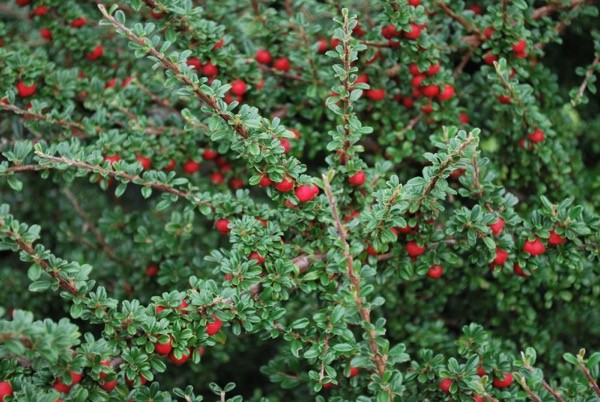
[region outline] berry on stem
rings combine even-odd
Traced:
[[[526,240],[525,245],[524,243],[523,251],[530,254],[534,256],[536,256],[544,253],[546,249],[539,238],[536,238],[536,239],[532,241]]]
[[[279,191],[282,192],[288,192],[292,190],[294,186],[294,181],[291,177],[287,176],[285,176],[281,182],[275,184],[275,188]]]
[[[229,233],[231,229],[228,227],[230,223],[231,222],[227,219],[219,219],[215,224],[216,229],[223,234],[225,234]]]
[[[504,222],[501,218],[497,218],[497,221],[493,224],[488,225],[492,231],[493,235],[496,236],[500,234],[504,226]]]
[[[365,183],[366,179],[366,174],[362,171],[358,171],[358,172],[348,178],[349,183],[356,186],[359,186]]]
[[[269,51],[267,50],[261,49],[256,52],[255,57],[255,58],[259,63],[263,64],[267,64],[271,62],[272,61],[272,57]]]
[[[566,239],[560,236],[556,233],[555,229],[552,229],[550,232],[550,236],[548,240],[548,244],[553,245],[558,245],[564,243]]]
[[[169,335],[169,339],[167,342],[163,343],[157,342],[155,345],[155,350],[159,355],[163,355],[164,356],[169,354],[172,350],[172,337],[173,336]]]
[[[222,322],[217,316],[213,314],[211,317],[213,318],[213,321],[206,324],[206,334],[210,336],[215,335],[222,327]]]
[[[511,373],[505,373],[502,379],[496,378],[494,378],[493,383],[494,386],[498,388],[505,388],[511,385],[513,381],[513,377]]]
[[[169,354],[169,358],[174,364],[181,365],[187,361],[191,355],[192,351],[191,348],[188,348],[187,353],[183,352],[181,358],[177,359],[173,351]]]
[[[406,246],[406,249],[410,257],[415,257],[420,255],[424,252],[426,248],[425,245],[421,246],[418,246],[417,242],[413,240],[414,241],[409,241]]]
[[[0,383],[0,401],[4,401],[5,396],[12,396],[13,394],[13,389],[11,385],[8,381],[3,381],[1,382]]]
[[[16,86],[19,96],[23,98],[31,96],[35,93],[36,89],[36,84],[34,83],[28,86],[22,81],[21,81],[16,84]]]
[[[428,272],[427,274],[430,278],[435,279],[436,279],[442,276],[443,272],[443,270],[442,266],[438,265],[435,265],[430,267]]]
[[[295,194],[298,199],[301,203],[304,203],[312,200],[316,195],[314,191],[313,187],[312,187],[308,185],[302,185],[298,187],[297,187],[295,191]]]
[[[285,72],[289,71],[291,67],[291,65],[288,58],[284,57],[277,59],[273,64],[273,68],[277,70],[279,70]]]

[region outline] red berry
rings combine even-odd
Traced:
[[[513,377],[511,373],[505,373],[503,379],[494,378],[493,383],[494,386],[498,388],[505,388],[511,385],[513,380]]]
[[[415,257],[421,255],[425,251],[426,247],[424,246],[419,247],[416,241],[411,241],[407,243],[406,248],[407,252],[410,257]]]
[[[329,44],[326,39],[322,38],[319,38],[318,41],[319,45],[318,50],[319,53],[323,53],[326,52],[329,47]]]
[[[71,389],[71,386],[69,386],[63,383],[60,378],[57,378],[53,385],[53,388],[57,390],[58,392],[63,393],[69,393]]]
[[[500,95],[499,94],[498,98],[501,103],[510,104],[511,102],[511,98],[510,96]]]
[[[473,396],[474,402],[482,402],[484,401],[483,398],[480,397],[480,396],[473,394]]]
[[[105,382],[99,386],[105,391],[109,392],[113,391],[116,388],[117,382],[116,378],[115,380],[106,382]]]
[[[166,309],[164,308],[166,307],[160,306],[155,306],[156,315],[157,314],[158,314]]]
[[[366,94],[370,99],[378,101],[383,100],[385,97],[385,90],[383,89],[369,89]]]
[[[490,39],[495,31],[496,30],[490,27],[486,27],[484,30],[484,34],[488,40],[489,39]]]
[[[156,276],[158,272],[159,267],[156,265],[151,265],[146,268],[145,272],[147,276],[152,277]]]
[[[190,66],[194,67],[196,70],[200,70],[202,68],[202,64],[199,58],[191,57],[187,59],[187,65]]]
[[[414,107],[414,99],[409,97],[405,97],[402,99],[402,103],[405,108],[409,109]]]
[[[231,92],[236,95],[240,96],[245,94],[247,89],[246,88],[246,84],[244,81],[240,80],[236,80],[231,83]]]
[[[513,52],[517,53],[521,53],[525,51],[527,43],[524,39],[519,39],[517,43],[512,45]]]
[[[504,222],[501,218],[497,218],[497,221],[493,224],[488,225],[492,231],[493,235],[496,236],[500,234],[504,226]]]
[[[336,38],[331,38],[330,40],[330,44],[333,49],[335,49],[341,42],[341,40]]]
[[[20,7],[24,7],[30,4],[30,0],[15,0],[16,4],[20,6]]]
[[[91,53],[87,54],[87,56],[86,56],[88,60],[93,61],[97,59],[103,55],[104,54],[104,50],[102,46],[101,45],[97,45],[92,51]]]
[[[409,66],[409,71],[411,75],[416,76],[420,75],[422,74],[419,69],[417,64],[415,63],[411,63]]]
[[[286,138],[281,138],[280,141],[280,146],[282,146],[284,150],[284,153],[287,154],[290,150],[291,146],[289,140]]]
[[[213,46],[212,50],[216,50],[222,48],[222,47],[224,43],[224,38],[222,38]]]
[[[37,8],[33,10],[33,14],[37,16],[44,15],[48,13],[49,11],[44,4],[37,7]]]
[[[227,219],[219,219],[215,224],[215,226],[219,232],[220,231],[222,234],[226,234],[229,233],[231,229],[228,227],[230,223],[231,222]]]
[[[212,316],[213,318],[213,322],[210,322],[206,324],[206,334],[210,336],[215,335],[222,327],[222,322],[217,316],[213,314]]]
[[[111,368],[110,362],[108,360],[104,359],[100,361],[100,365],[103,365],[107,367]],[[108,375],[108,373],[101,371],[99,375],[99,378],[102,379],[106,378]]]
[[[166,171],[170,171],[174,169],[176,165],[176,163],[174,159],[170,159],[169,163],[166,167],[162,168]]]
[[[275,187],[278,191],[283,192],[288,192],[292,190],[294,186],[294,180],[286,175],[281,182],[275,184]]]
[[[541,242],[540,238],[536,238],[533,242],[528,240],[524,243],[523,251],[528,253],[534,256],[536,256],[544,253],[546,248],[545,247]]]
[[[359,372],[359,368],[354,367],[350,367],[349,369],[349,373],[348,377],[351,378],[355,377]]]
[[[230,179],[229,183],[232,188],[236,190],[242,188],[244,185],[244,180],[240,178],[236,177],[234,177]]]
[[[249,260],[256,260],[259,265],[263,263],[265,260],[265,258],[261,256],[258,252],[255,251],[251,253],[249,257]]]
[[[428,114],[433,112],[433,106],[430,104],[421,107],[421,111],[424,113]]]
[[[218,67],[214,65],[210,62],[210,61],[205,64],[207,65],[202,66],[202,73],[208,76],[216,75],[218,72]]]
[[[366,176],[364,172],[362,171],[358,171],[358,172],[348,178],[348,180],[350,184],[358,186],[364,184],[366,180]]]
[[[488,52],[484,57],[484,61],[486,64],[493,65],[494,62],[499,60],[499,57],[496,55],[491,54],[493,53]]]
[[[224,179],[223,175],[219,172],[215,172],[211,174],[209,179],[212,184],[217,185],[222,184],[224,183]]]
[[[311,186],[307,185],[302,185],[298,187],[297,187],[295,191],[295,194],[298,199],[301,203],[307,202],[313,199],[316,195],[313,188]]]
[[[267,187],[271,185],[272,184],[272,180],[265,174],[261,179],[258,184],[262,187]]]
[[[443,268],[439,265],[435,265],[430,267],[428,272],[427,274],[430,278],[435,279],[436,279],[442,276],[443,272]]]
[[[441,65],[438,61],[436,64],[433,64],[431,65],[426,73],[429,75],[431,75],[435,74],[440,71],[441,67]]]
[[[444,393],[450,393],[450,388],[453,383],[454,382],[450,379],[448,378],[444,378],[439,384],[440,387]]]
[[[548,244],[553,245],[557,245],[561,244],[565,242],[565,238],[562,237],[557,234],[553,228],[550,232],[550,236],[548,240]]]
[[[200,165],[199,163],[192,160],[189,161],[188,161],[183,165],[183,169],[186,173],[191,174],[195,173],[196,172],[200,169]]]
[[[160,12],[155,12],[153,8],[151,8],[150,11],[151,14],[154,19],[159,20],[157,19],[162,19],[164,16],[164,14]]]
[[[109,80],[107,84],[105,85],[105,89],[112,88],[114,87],[117,81],[117,78],[111,78],[113,79]]]
[[[116,162],[120,161],[120,159],[119,155],[115,154],[113,155],[108,155],[104,157],[104,160],[109,162],[109,163],[111,166]]]
[[[464,9],[472,11],[474,14],[479,15],[482,13],[482,10],[480,6],[476,5],[472,5],[468,6]]]
[[[165,343],[161,343],[157,342],[155,345],[155,350],[159,355],[163,355],[164,356],[169,354],[172,350],[172,337],[173,336],[169,335],[169,340]]]
[[[452,98],[455,92],[454,86],[450,85],[445,85],[440,91],[437,96],[439,100],[448,100]]]
[[[361,28],[360,27],[360,23],[356,23],[358,24],[353,28],[353,33],[357,35],[356,36],[360,37],[365,35],[367,33]]]
[[[428,86],[424,86],[421,90],[423,95],[427,96],[428,97],[433,97],[439,94],[439,87],[436,85],[426,85]]]
[[[394,27],[393,23],[382,28],[381,31],[382,36],[387,39],[390,39],[394,37],[398,37],[403,33],[400,31],[396,30],[395,25]]]
[[[527,278],[529,275],[526,274],[522,268],[518,263],[515,263],[513,269],[514,273],[519,276]]]
[[[70,374],[72,379],[72,385],[78,384],[81,381],[82,377],[82,373],[78,373],[73,371],[69,371]]]
[[[16,86],[19,96],[23,98],[28,97],[34,94],[36,90],[36,85],[37,84],[33,83],[29,86],[25,85],[26,84],[22,81],[21,81],[16,84]]]
[[[135,382],[135,380],[130,380],[129,378],[125,378],[125,382],[131,387],[134,386]],[[141,385],[144,385],[147,381],[147,379],[143,376],[140,373],[139,377],[141,382]]]
[[[485,376],[486,374],[486,373],[483,367],[481,366],[479,366],[477,370],[477,375],[481,377]]]
[[[422,83],[426,78],[426,76],[422,74],[421,74],[414,76],[411,81],[411,85],[414,87],[420,87]]]
[[[256,52],[255,58],[259,63],[266,64],[270,63],[272,61],[272,57],[269,51],[262,49]]]
[[[151,160],[152,159],[141,156],[139,156],[135,159],[143,166],[141,167],[145,170],[149,168],[150,168],[151,164]]]
[[[84,17],[80,17],[75,19],[70,23],[71,27],[78,28],[86,24],[86,18]]]
[[[419,5],[420,5],[420,0],[409,0],[408,3],[410,5],[415,7]]]
[[[411,30],[407,32],[404,32],[404,36],[409,39],[417,39],[420,37],[421,33],[421,28],[419,28],[416,24],[412,23],[409,25],[411,26]]]
[[[466,171],[466,168],[459,168],[455,170],[454,170],[449,176],[453,178],[457,178],[462,176]]]
[[[533,143],[539,143],[543,141],[545,135],[543,131],[537,128],[533,131],[533,132],[529,134],[529,140]]]
[[[506,261],[508,259],[509,253],[499,248],[498,247],[495,251],[495,255],[496,255],[493,261],[492,262],[493,264],[502,266]]]
[[[40,35],[43,39],[50,40],[53,38],[51,30],[47,28],[41,28],[40,31]]]
[[[334,387],[334,384],[331,382],[327,382],[322,385],[323,387],[323,389],[330,389]]]
[[[295,129],[290,129],[288,130],[292,132],[293,133],[294,133],[296,139],[299,139],[301,135],[299,131]]]
[[[203,153],[203,158],[206,160],[210,160],[214,159],[218,156],[218,152],[208,148],[206,148]]]
[[[182,300],[182,301],[179,307],[176,308],[182,312],[182,314],[187,314],[187,312],[186,308],[188,307],[188,302],[187,304],[186,300]]]
[[[289,61],[288,58],[283,57],[276,60],[273,64],[273,68],[282,71],[286,72],[290,70],[291,66]]]
[[[0,383],[0,401],[4,401],[4,397],[13,395],[13,389],[9,382],[7,381],[3,381],[1,382]]]
[[[471,121],[470,120],[469,116],[465,113],[460,112],[460,124],[467,124]]]
[[[191,348],[188,348],[188,352],[187,354],[183,353],[180,359],[177,359],[175,356],[173,350],[169,355],[169,359],[174,363],[178,365],[180,365],[184,363],[188,360],[191,355]]]
[[[121,88],[123,88],[130,84],[133,80],[133,78],[131,77],[127,77],[121,84]]]

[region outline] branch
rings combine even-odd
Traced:
[[[23,109],[11,104],[4,104],[0,102],[0,108],[9,111],[19,115],[22,115],[26,118],[42,121],[51,124],[59,125],[67,128],[81,131],[85,132],[86,128],[84,125],[60,119],[54,119],[46,115],[30,112],[29,110]]]
[[[544,380],[542,380],[542,384],[543,388],[547,390],[558,402],[566,402],[560,395],[557,391],[556,391]],[[530,365],[527,359],[525,358],[523,353],[520,354],[523,356],[522,360],[525,368],[529,370],[529,371],[533,373],[534,372],[534,368]]]
[[[572,104],[575,105],[582,96],[586,89],[588,84],[588,81],[593,74],[596,66],[600,61],[600,54],[598,54],[586,72],[584,79],[580,86],[576,97],[573,99]]]
[[[588,381],[591,387],[598,396],[599,398],[600,396],[600,389],[598,385],[594,379],[591,375],[590,371],[585,365],[582,360],[578,359],[579,360],[579,364],[578,365],[581,370],[584,374]]]

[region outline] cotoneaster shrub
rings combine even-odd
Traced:
[[[503,0],[466,3],[460,0],[330,1],[238,1],[144,0],[83,2],[72,0],[11,0],[0,3],[0,281],[0,401],[22,401],[319,400],[344,401],[590,401],[599,399],[600,327],[599,245],[600,129],[596,81],[600,57],[598,5],[586,0]]]

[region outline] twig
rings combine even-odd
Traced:
[[[600,61],[600,54],[598,54],[593,61],[591,66],[590,66],[586,72],[584,79],[580,86],[576,97],[573,99],[572,103],[574,106],[577,102],[583,95],[587,87],[588,83],[588,81],[593,74],[596,66]]]
[[[600,396],[600,389],[598,385],[594,379],[591,375],[590,371],[585,365],[582,360],[577,359],[579,360],[579,364],[578,365],[581,370],[584,374],[588,381],[591,387],[598,396],[599,398]]]
[[[542,380],[542,384],[543,388],[547,390],[558,402],[566,402],[560,395],[557,391],[556,391],[544,380]],[[534,368],[530,365],[527,359],[525,358],[523,353],[521,353],[524,366],[528,370],[533,373],[534,372]]]
[[[54,119],[46,115],[31,112],[28,110],[22,109],[14,105],[10,104],[5,104],[0,102],[0,108],[5,110],[10,111],[16,114],[24,116],[24,118],[28,118],[46,122],[46,123],[58,125],[62,126],[66,128],[73,129],[85,132],[86,128],[84,125],[60,119]],[[99,129],[95,130],[99,132]]]

